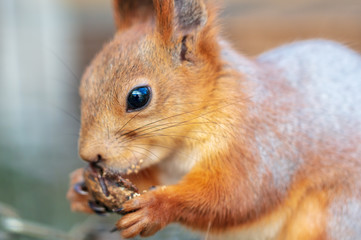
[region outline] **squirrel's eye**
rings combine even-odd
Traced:
[[[140,110],[147,106],[150,101],[151,97],[151,90],[149,86],[140,86],[142,87],[137,87],[131,90],[128,95],[127,100],[127,112],[139,111]]]

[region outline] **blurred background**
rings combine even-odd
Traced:
[[[68,176],[70,172],[84,165],[77,155],[77,140],[79,125],[79,100],[77,89],[83,71],[97,51],[112,37],[114,30],[111,8],[111,0],[0,0],[0,239],[98,239],[97,234],[107,235],[107,239],[119,239],[118,234],[108,234],[116,218],[89,217],[85,215],[70,212],[65,196],[68,186]],[[338,40],[361,53],[361,0],[355,0],[226,0],[221,14],[224,36],[229,39],[235,48],[249,56],[254,56],[273,47],[292,41],[310,38],[324,38]],[[198,237],[189,235],[174,225],[153,239],[189,239]]]

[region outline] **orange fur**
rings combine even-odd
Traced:
[[[128,168],[143,159],[142,174],[130,176],[135,183],[143,188],[156,183],[167,185],[148,192],[124,204],[124,212],[130,212],[118,221],[117,227],[122,230],[123,237],[150,236],[172,222],[178,222],[194,229],[209,232],[214,235],[236,232],[247,239],[327,239],[328,206],[336,196],[350,194],[360,172],[359,161],[353,157],[360,142],[359,132],[348,133],[347,140],[332,137],[331,132],[325,132],[317,139],[301,131],[288,132],[281,127],[295,111],[304,107],[303,94],[282,77],[282,70],[271,65],[242,60],[251,66],[253,73],[242,73],[233,66],[237,61],[231,48],[221,42],[216,21],[216,7],[210,4],[204,5],[202,1],[191,0],[185,1],[186,13],[179,13],[182,6],[173,1],[154,0],[155,16],[139,21],[136,8],[126,13],[131,5],[121,5],[127,1],[115,1],[115,19],[119,30],[112,41],[106,45],[85,72],[80,89],[82,101],[82,124],[80,132],[79,147],[80,156],[86,161],[97,162],[102,167],[124,174]],[[126,96],[133,87],[145,84],[151,86],[153,94],[151,104],[139,112],[126,112]],[[253,100],[257,83],[249,81],[253,77],[259,79],[266,91],[261,104]],[[275,161],[283,158],[292,163],[294,168],[277,171],[279,167]],[[144,8],[149,14],[154,11],[145,0]],[[86,204],[84,199],[70,199],[75,204]],[[272,151],[264,153],[262,147],[273,146]],[[307,124],[308,116],[301,116],[301,121]],[[288,102],[278,105],[280,99],[287,99]],[[284,180],[276,174],[285,174]]]

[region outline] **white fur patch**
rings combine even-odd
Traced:
[[[169,185],[178,183],[193,167],[199,160],[201,158],[199,149],[191,149],[187,151],[178,150],[178,153],[177,153],[169,159],[163,160],[159,165],[160,170],[159,176],[159,180],[161,184]]]
[[[304,160],[302,154],[306,152],[316,154],[320,149],[313,149],[322,141],[324,146],[334,146],[335,158],[328,161],[336,163],[338,161],[337,156],[347,152],[349,160],[361,162],[361,145],[351,154],[347,149],[351,140],[350,136],[361,135],[361,59],[360,55],[344,46],[335,42],[323,40],[311,40],[298,42],[280,47],[270,51],[260,56],[253,68],[259,67],[260,74],[250,70],[253,66],[245,61],[241,61],[240,70],[246,71],[247,80],[254,84],[253,101],[256,107],[253,114],[260,115],[266,120],[262,126],[256,126],[256,138],[261,158],[260,169],[271,172],[274,178],[274,182],[277,187],[282,189],[289,185],[292,177]],[[291,94],[286,94],[281,91],[278,96],[277,89],[281,82],[285,86],[292,90]],[[274,110],[270,113],[260,112],[259,105]],[[286,115],[283,109],[288,109]],[[267,68],[271,70],[267,75]],[[281,135],[275,135],[275,131]],[[287,153],[283,149],[288,149]]]
[[[334,239],[353,240],[361,239],[361,203],[360,199],[352,198],[350,199],[346,199],[335,201],[330,207],[329,214],[330,212],[330,220],[328,224],[328,228],[327,232],[330,238],[330,239]]]

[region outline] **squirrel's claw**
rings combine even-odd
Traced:
[[[84,196],[88,195],[87,189],[84,182],[80,182],[74,185],[74,191],[79,194]]]
[[[98,215],[102,216],[106,215],[107,211],[108,210],[104,207],[92,201],[89,201],[88,203],[90,208],[94,211],[94,213],[98,214]]]
[[[84,182],[83,175],[83,169],[76,169],[70,176],[70,185],[69,189],[67,193],[67,197],[70,202],[70,204],[72,211],[78,211],[88,213],[92,213],[92,209],[89,208],[88,201],[88,197],[85,193],[84,190],[86,189],[80,189],[81,187],[81,183]]]

